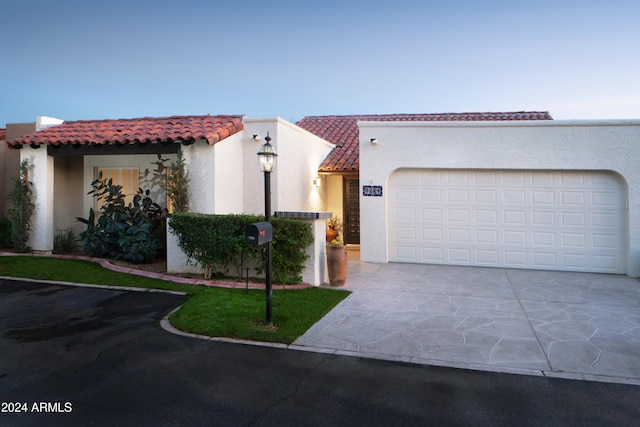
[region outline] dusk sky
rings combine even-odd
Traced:
[[[61,1],[4,0],[0,6],[0,128],[6,123],[31,122],[41,115],[68,120],[158,117],[174,115],[245,114],[254,117],[277,116],[294,122],[308,115],[469,112],[474,111],[549,111],[555,119],[640,119],[640,0],[584,1],[545,0],[531,1],[396,0],[392,1],[237,1],[157,0]]]

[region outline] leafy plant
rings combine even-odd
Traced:
[[[75,232],[75,229],[72,227],[67,229],[61,230],[57,230],[54,239],[54,252],[63,253],[74,252],[77,247],[78,239]]]
[[[177,163],[171,163],[171,168],[167,179],[166,192],[172,206],[173,212],[178,213],[189,211],[190,196],[189,187],[190,180],[186,168],[185,162],[182,151],[179,149]]]
[[[166,235],[166,221],[168,213],[167,209],[163,209],[159,204],[154,202],[150,196],[150,191],[139,188],[137,193],[134,197],[132,203],[133,209],[140,212],[150,224],[152,234],[157,239],[159,247],[164,248],[164,244],[160,243],[165,241]]]
[[[335,216],[334,218],[333,216],[327,220],[327,228],[331,229],[332,230],[341,231],[343,227],[343,225],[342,221],[339,217]]]
[[[153,232],[149,223],[143,220],[138,219],[135,224],[120,229],[118,239],[119,252],[116,258],[135,263],[143,263],[155,258],[158,248],[158,240],[153,236]]]
[[[114,184],[112,179],[106,180],[100,172],[98,178],[91,183],[92,189],[89,193],[102,203],[98,217],[93,209],[90,210],[88,219],[76,218],[81,222],[87,225],[87,229],[80,234],[83,244],[84,251],[95,256],[110,258],[114,257],[136,263],[147,262],[156,256],[158,248],[158,240],[154,235],[153,222],[152,218],[157,219],[159,207],[140,189],[133,202],[126,207],[124,201],[125,197],[122,193],[122,186]]]
[[[343,246],[344,244],[342,238],[338,236],[330,242],[327,244],[330,246]]]
[[[9,217],[11,224],[11,239],[14,250],[21,252],[25,252],[29,250],[28,243],[31,227],[31,221],[33,213],[35,209],[35,205],[33,200],[34,196],[32,184],[29,180],[29,173],[33,168],[32,162],[28,159],[24,159],[19,166],[19,176],[14,179],[14,189],[8,194],[8,198],[11,203],[11,207],[9,213]]]
[[[146,189],[149,197],[157,199],[165,196],[165,189],[167,181],[167,173],[168,167],[165,165],[169,158],[162,158],[162,154],[157,154],[157,160],[150,164],[154,165],[152,169],[146,168],[139,173],[139,186]]]
[[[273,244],[273,278],[274,282],[284,284],[293,284],[302,282],[302,274],[305,262],[308,257],[305,252],[306,248],[313,243],[313,235],[311,229],[310,224],[300,221],[290,219],[276,218],[272,220],[274,230]]]

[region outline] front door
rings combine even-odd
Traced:
[[[343,232],[346,245],[347,244],[360,244],[360,218],[359,195],[359,179],[347,178],[344,181],[345,185],[344,192],[344,227]]]

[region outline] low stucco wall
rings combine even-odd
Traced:
[[[628,199],[628,228],[627,274],[633,277],[640,276],[640,168],[637,163],[640,158],[640,120],[611,121],[459,122],[360,122],[360,182],[387,188],[392,174],[401,168],[540,170],[612,171],[620,175],[627,185]],[[383,197],[361,197],[361,260],[371,262],[389,262],[387,192],[383,191]],[[377,138],[378,144],[370,144],[371,138]]]

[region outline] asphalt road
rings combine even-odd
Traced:
[[[501,426],[534,425],[547,426],[570,425],[637,425],[640,414],[640,386],[556,379],[443,368],[195,339],[171,334],[159,328],[159,319],[185,298],[176,295],[81,288],[0,280],[0,426],[150,425],[268,426],[363,426],[490,425]]]

